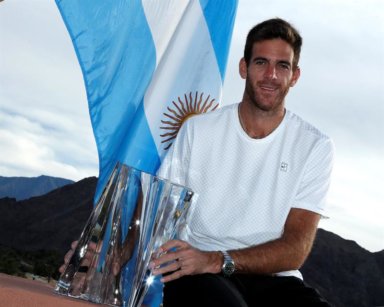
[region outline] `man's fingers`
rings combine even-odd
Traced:
[[[73,241],[71,244],[71,249],[74,250],[75,250],[78,244],[78,241]]]
[[[166,273],[176,271],[180,269],[181,267],[179,261],[172,261],[174,262],[170,263],[169,264],[162,267],[157,267],[153,269],[152,273],[155,275],[165,274]]]
[[[152,268],[177,259],[181,257],[182,257],[182,252],[191,246],[187,243],[183,241],[179,240],[170,240],[163,245],[156,251],[152,254],[152,258],[151,267]]]
[[[185,275],[186,275],[182,270],[178,270],[171,274],[164,276],[161,278],[161,282],[165,283],[170,281],[175,280]]]
[[[163,251],[167,251],[175,248],[177,249],[181,249],[185,248],[189,246],[189,244],[183,241],[179,240],[172,240],[168,241],[159,248]]]
[[[101,246],[103,245],[99,244],[99,248],[96,243],[92,242],[90,242],[87,247],[87,250],[90,251],[96,252],[99,253],[101,249]]]
[[[165,264],[167,266],[168,266],[167,263],[170,263],[178,260],[178,259],[183,257],[183,251],[172,251],[165,253],[160,256],[157,258],[152,260],[150,264],[150,268],[152,269],[157,268]]]
[[[89,267],[91,263],[93,258],[97,252],[98,247],[96,243],[92,242],[91,242],[87,245],[87,249],[85,254],[81,261],[81,266],[84,267]],[[66,267],[70,261],[78,245],[78,241],[73,241],[71,244],[71,248],[66,254],[64,257],[64,264],[59,268],[59,272],[63,273],[64,272]]]
[[[74,252],[74,250],[69,250],[64,257],[64,262],[65,264],[69,263],[70,260]]]
[[[65,264],[69,263],[70,260],[73,255],[76,248],[78,244],[78,241],[73,241],[71,244],[71,249],[65,254],[64,259],[64,264]]]
[[[61,273],[63,273],[65,271],[66,265],[64,264],[60,266],[59,271]]]

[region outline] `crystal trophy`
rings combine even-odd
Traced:
[[[92,302],[114,306],[141,306],[145,295],[154,277],[148,268],[151,257],[155,257],[154,252],[165,242],[175,237],[179,227],[182,227],[194,193],[190,189],[122,164],[118,163],[112,172],[101,196],[90,216],[77,243],[72,256],[56,285],[55,292],[59,294],[82,299]]]

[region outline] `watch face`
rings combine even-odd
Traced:
[[[235,268],[234,263],[232,262],[226,262],[223,269],[223,273],[226,275],[230,275],[234,272]]]

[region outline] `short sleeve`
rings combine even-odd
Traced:
[[[190,154],[190,138],[188,134],[189,127],[189,120],[182,125],[176,138],[173,144],[164,158],[157,173],[159,177],[169,180],[174,183],[186,186],[186,181],[188,169]]]
[[[332,140],[328,138],[322,138],[312,151],[308,159],[301,178],[299,188],[292,207],[304,209],[316,212],[326,217],[326,199],[330,184],[334,155],[334,146]]]

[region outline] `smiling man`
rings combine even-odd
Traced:
[[[213,112],[191,118],[183,126],[174,144],[159,170],[159,175],[192,188],[199,196],[176,240],[169,241],[160,248],[161,256],[150,264],[155,275],[163,274],[164,290],[164,306],[329,306],[315,290],[305,285],[299,270],[311,250],[319,220],[325,213],[325,198],[329,185],[333,155],[333,146],[331,140],[317,129],[285,108],[285,97],[300,77],[299,60],[302,40],[297,30],[284,20],[276,18],[258,24],[248,33],[244,54],[239,65],[240,76],[245,80],[245,89],[242,101]]]

